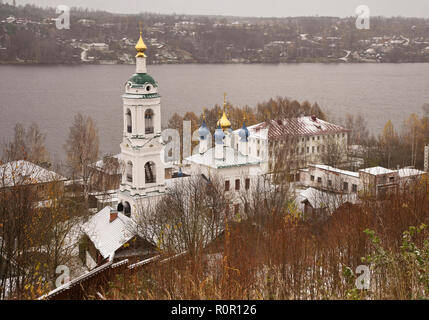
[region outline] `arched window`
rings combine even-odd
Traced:
[[[124,206],[122,202],[120,202],[117,206],[117,211],[119,212],[123,212],[124,210]]]
[[[153,110],[149,109],[145,111],[145,133],[148,134],[153,134],[154,132],[154,114]]]
[[[127,202],[125,202],[124,205],[124,215],[128,217],[132,216],[131,215],[131,207],[129,203]]]
[[[133,165],[131,161],[130,160],[127,164],[127,168],[126,172],[127,182],[133,182]]]
[[[145,164],[145,182],[148,183],[156,183],[156,170],[155,163],[151,162],[149,162]]]
[[[127,127],[127,131],[128,133],[132,133],[132,121],[130,108],[129,110],[128,108],[125,116],[126,116]]]

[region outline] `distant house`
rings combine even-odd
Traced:
[[[375,197],[379,199],[384,197],[390,194],[395,194],[398,190],[399,182],[399,178],[398,171],[388,169],[381,167],[373,167],[371,168],[363,169],[359,170],[362,186],[363,190],[367,195]]]
[[[300,181],[304,181],[306,185],[324,190],[330,191],[341,192],[346,194],[351,193],[357,193],[359,190],[361,184],[360,181],[359,173],[345,170],[338,169],[330,166],[322,165],[310,165],[308,169],[301,170],[300,177]]]
[[[106,207],[90,218],[90,220],[82,226],[84,236],[81,242],[80,253],[87,267],[92,269],[105,263],[111,259],[116,260],[127,259],[135,261],[150,257],[156,253],[156,249],[152,245],[137,234],[137,226],[134,220],[115,210],[110,207]]]
[[[4,22],[11,24],[16,22],[16,18],[14,16],[10,16],[4,20],[6,21]]]
[[[346,204],[355,204],[358,202],[358,198],[356,194],[350,194],[336,193],[328,191],[325,191],[310,187],[298,194],[297,198],[294,200],[297,207],[304,215],[304,219],[314,221],[326,219],[342,206]]]
[[[301,169],[299,175],[299,183],[305,186],[319,189],[320,190],[346,194],[356,194],[369,196],[378,199],[384,199],[387,195],[396,193],[400,188],[411,187],[426,175],[426,172],[411,168],[405,168],[397,170],[392,170],[381,167],[375,167],[358,170],[359,172],[348,171],[324,165],[311,165],[307,168]]]
[[[423,171],[411,168],[404,168],[399,170],[398,169],[398,173],[400,182],[400,187],[403,188],[412,188],[417,183],[418,183],[425,177],[427,173]]]
[[[97,23],[93,20],[85,19],[81,19],[77,21],[79,22],[78,23],[82,25],[88,27],[93,26]]]
[[[101,51],[105,51],[109,50],[109,45],[105,43],[91,43],[93,44],[89,44],[89,49],[92,49]]]
[[[32,192],[37,193],[37,199],[41,201],[45,200],[49,198],[49,192],[52,187],[58,187],[62,189],[64,188],[64,182],[68,179],[52,171],[46,169],[28,161],[22,160],[17,161],[9,162],[0,166],[0,189],[5,189],[12,192],[17,190],[17,188],[30,188]]]

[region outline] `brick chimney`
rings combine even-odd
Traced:
[[[111,223],[115,221],[117,219],[118,215],[118,211],[116,210],[111,210],[110,213],[110,218],[109,223]]]

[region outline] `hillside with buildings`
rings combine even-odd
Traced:
[[[56,30],[55,23],[57,16],[54,9],[42,9],[30,5],[14,7],[8,4],[0,4],[0,63],[8,63],[119,64],[133,64],[133,34],[141,21],[143,25],[143,32],[150,52],[154,52],[147,61],[151,64],[178,63],[273,63],[316,62],[429,62],[429,19],[372,17],[370,30],[357,30],[355,26],[355,18],[313,17],[263,18],[246,18],[214,16],[168,15],[146,13],[135,15],[123,15],[73,8],[71,9],[71,30]]]

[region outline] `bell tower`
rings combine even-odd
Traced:
[[[161,138],[161,105],[157,82],[147,72],[145,52],[147,48],[142,37],[142,33],[140,29],[140,37],[136,47],[136,73],[129,78],[125,85],[125,93],[123,97],[123,140],[121,144],[122,179],[118,196],[119,201],[118,210],[129,216],[136,214],[141,208],[141,200],[148,197],[160,195],[165,193],[165,168],[161,156],[164,145]]]

